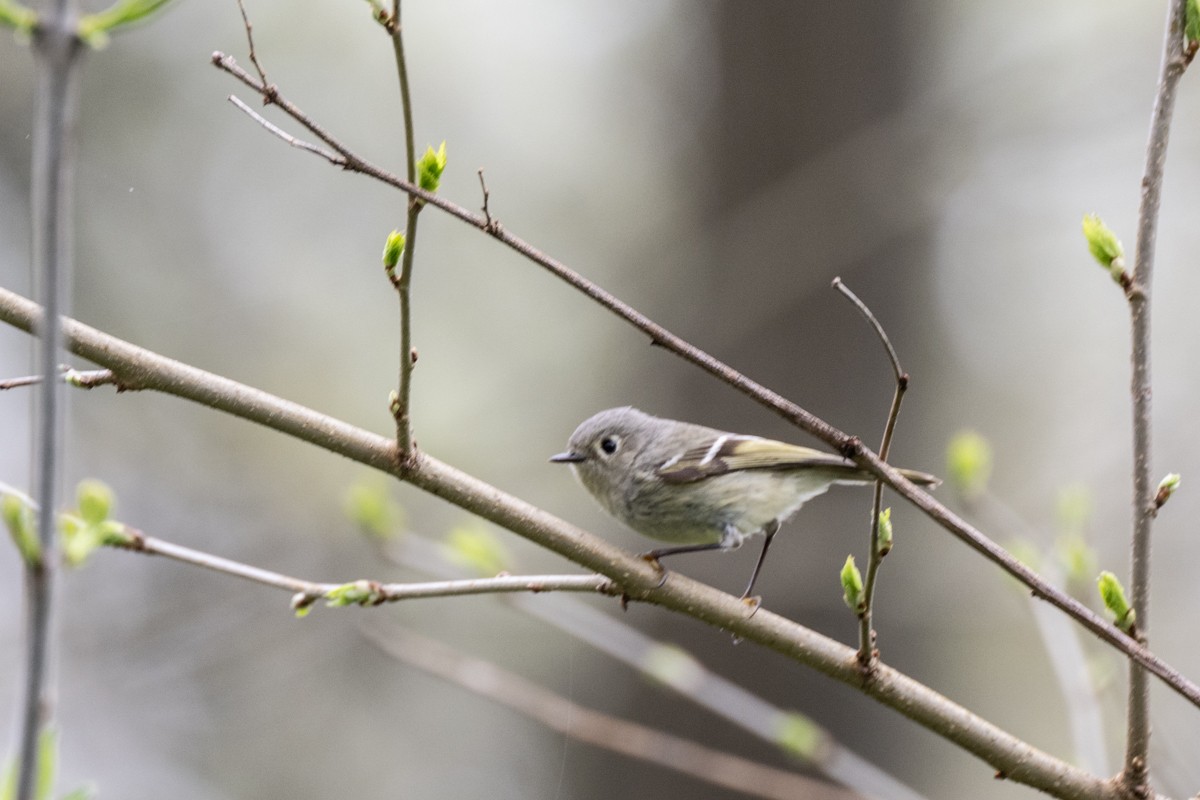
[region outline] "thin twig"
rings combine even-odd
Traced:
[[[270,132],[292,146],[315,154],[340,167],[345,167],[347,163],[345,158],[306,141],[298,139],[267,120],[237,97],[230,94],[228,100]]]
[[[79,371],[64,365],[59,365],[59,379],[66,384],[79,388],[90,389],[105,385],[113,385],[118,383],[111,370],[93,370]],[[42,383],[42,375],[33,375],[3,380],[0,380],[0,391],[37,385]]]
[[[2,380],[0,380],[0,390],[7,390],[32,386],[42,383],[42,375],[32,375]]]
[[[869,674],[879,657],[877,646],[877,634],[873,627],[873,603],[879,570],[886,552],[879,547],[879,522],[882,509],[883,480],[876,480],[874,485],[869,542],[868,568],[863,591],[863,608],[860,619],[858,662]],[[861,314],[872,327],[887,353],[895,376],[895,388],[886,422],[879,453],[881,459],[887,460],[903,397],[908,385],[909,377],[902,369],[896,352],[882,325],[868,307],[838,276],[832,280],[832,286],[853,303]]]
[[[43,379],[38,388],[34,460],[37,496],[42,504],[36,515],[40,558],[26,559],[24,574],[26,601],[24,680],[18,706],[18,722],[16,800],[30,800],[37,789],[40,756],[39,747],[40,731],[52,716],[49,668],[57,540],[52,511],[58,488],[62,442],[62,386],[54,377],[63,340],[60,323],[72,274],[73,196],[73,131],[78,102],[78,75],[82,45],[75,31],[76,9],[72,0],[52,0],[45,4],[34,31],[33,43],[38,62],[38,86],[35,98],[32,165],[33,272],[46,310],[38,326],[37,369]]]
[[[236,0],[241,14],[248,43],[248,55],[258,74],[261,81],[264,86],[268,86],[269,84],[266,74],[257,57],[253,33],[253,27],[248,15],[244,4],[244,0]]]
[[[1132,332],[1133,494],[1133,528],[1131,540],[1131,590],[1139,640],[1145,643],[1149,629],[1151,537],[1154,516],[1151,454],[1152,434],[1150,350],[1151,346],[1150,299],[1161,194],[1170,129],[1178,83],[1187,67],[1184,33],[1187,0],[1169,0],[1160,78],[1154,105],[1141,190],[1133,280],[1135,291],[1128,292]],[[1150,734],[1148,677],[1136,664],[1129,672],[1128,723],[1123,783],[1135,796],[1144,797],[1150,793],[1147,762]]]
[[[466,655],[444,643],[395,625],[362,625],[363,633],[381,650],[401,662],[487,698],[564,735],[642,761],[652,763],[747,796],[779,800],[789,800],[800,797],[816,800],[847,800],[858,795],[794,773],[769,767],[652,728],[591,710],[482,659]]]
[[[490,195],[484,175],[484,169],[480,167],[477,171],[481,189],[483,202],[481,209],[484,221],[484,230],[490,233],[494,233],[500,231],[500,225],[499,221],[492,218],[489,207]]]
[[[415,444],[413,439],[411,419],[411,386],[416,357],[411,334],[411,285],[414,255],[417,242],[418,220],[423,204],[416,198],[409,196],[407,205],[405,243],[401,258],[401,272],[394,284],[399,299],[399,333],[400,343],[397,396],[393,408],[401,460],[406,463],[409,459]],[[394,0],[391,18],[385,25],[392,41],[397,72],[404,127],[404,140],[407,183],[416,184],[415,138],[411,98],[403,40],[401,17],[401,0]]]
[[[879,664],[873,680],[863,685],[855,651],[762,607],[750,613],[739,599],[673,571],[664,577],[648,563],[579,528],[419,451],[410,469],[399,469],[395,439],[373,434],[265,392],[145,350],[73,320],[64,320],[64,336],[71,352],[111,369],[123,380],[144,388],[184,398],[256,423],[383,471],[512,531],[588,569],[610,577],[631,600],[653,603],[767,647],[862,691],[987,762],[1004,777],[1067,798],[1121,800],[1121,793],[1112,783],[1094,777],[1039,750],[887,665]],[[1114,627],[1112,645],[1149,668],[1175,691],[1200,707],[1200,688]],[[0,287],[0,320],[29,332],[41,320],[41,309],[30,301]],[[892,481],[903,481],[897,472],[879,464]],[[1097,624],[1102,637],[1109,626]]]
[[[1096,678],[1082,646],[1079,628],[1071,626],[1070,620],[1046,605],[1026,597],[1040,638],[1059,685],[1076,754],[1076,763],[1097,775],[1110,774],[1107,751],[1106,735]],[[961,498],[972,512],[987,520],[991,528],[1008,532],[1004,537],[1036,542],[1045,537],[1005,501],[985,488],[978,496]],[[1059,570],[1047,556],[1046,578],[1058,583],[1064,581]]]
[[[617,593],[613,582],[604,575],[503,575],[487,578],[405,583],[384,583],[376,581],[356,581],[371,598],[371,605],[425,598],[521,592],[539,593],[552,591],[589,592],[613,595]],[[136,529],[125,527],[124,532],[128,537],[128,542],[113,546],[144,554],[161,556],[295,594],[293,606],[298,608],[306,607],[322,599],[329,599],[334,592],[347,584],[316,582],[299,579],[148,536]]]

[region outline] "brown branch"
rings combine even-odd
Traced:
[[[1185,53],[1184,28],[1187,0],[1169,0],[1160,78],[1154,105],[1141,190],[1133,284],[1135,290],[1127,292],[1131,315],[1132,341],[1133,487],[1133,529],[1131,539],[1131,590],[1139,641],[1146,643],[1149,627],[1151,537],[1154,515],[1151,453],[1152,437],[1150,348],[1151,344],[1151,309],[1150,298],[1161,195],[1169,135],[1178,83],[1191,59]],[[1125,764],[1122,779],[1126,787],[1139,798],[1150,794],[1147,762],[1150,732],[1148,676],[1136,664],[1130,668]]]
[[[485,697],[568,737],[639,760],[652,763],[747,796],[776,800],[793,800],[800,797],[816,800],[848,800],[860,795],[800,775],[760,764],[670,734],[586,708],[483,659],[471,657],[443,643],[395,625],[363,625],[363,631],[369,640],[397,661]]]
[[[600,575],[500,575],[489,578],[464,579],[398,583],[365,580],[352,582],[361,586],[362,594],[371,599],[358,605],[374,605],[426,598],[521,592],[536,593],[556,591],[589,592],[613,595],[617,593],[610,579]],[[159,556],[292,593],[294,609],[306,608],[323,599],[332,599],[337,591],[348,584],[308,581],[190,548],[146,535],[140,531],[126,526],[123,531],[128,540],[111,546],[147,555]]]
[[[863,608],[860,619],[858,661],[869,676],[879,657],[877,646],[877,634],[873,627],[873,603],[879,570],[886,552],[880,548],[879,535],[879,523],[882,507],[883,481],[875,480],[872,505],[868,566],[863,592]],[[887,460],[901,404],[910,379],[902,369],[896,352],[882,325],[864,302],[836,276],[831,285],[849,300],[872,327],[888,355],[895,378],[895,388],[887,418],[879,452],[882,459]]]

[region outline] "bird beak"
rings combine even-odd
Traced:
[[[586,456],[572,451],[567,451],[550,457],[549,461],[556,463],[578,463],[586,460]]]

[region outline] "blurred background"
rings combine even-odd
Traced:
[[[485,168],[493,213],[504,225],[691,341],[846,431],[877,443],[893,388],[889,366],[873,334],[829,282],[839,275],[878,313],[911,376],[892,461],[941,473],[949,438],[968,427],[993,442],[992,490],[1012,515],[977,519],[1001,543],[1021,534],[1052,555],[1064,493],[1089,499],[1085,532],[1099,566],[1127,576],[1130,448],[1127,306],[1086,252],[1080,217],[1097,211],[1131,246],[1165,11],[1160,4],[682,2],[408,0],[403,9],[418,143],[448,143],[442,195],[472,209],[482,203],[476,169]],[[602,655],[489,597],[291,615],[286,594],[164,561],[105,551],[61,583],[57,666],[65,787],[94,780],[104,797],[199,799],[346,796],[568,798],[741,796],[579,743],[385,656],[357,630],[363,617],[383,614],[523,675],[582,704],[787,769],[804,767]],[[378,260],[387,231],[403,226],[404,196],[282,144],[225,101],[231,92],[258,106],[245,89],[208,63],[215,49],[249,62],[237,4],[177,0],[160,17],[86,59],[80,119],[74,316],[112,334],[387,435],[397,359],[397,302]],[[812,443],[770,413],[662,350],[545,272],[433,209],[423,214],[414,282],[415,434],[427,452],[635,551],[648,544],[603,515],[566,471],[546,462],[583,417],[623,403],[719,427]],[[100,477],[118,492],[118,518],[155,536],[311,580],[414,578],[386,562],[342,512],[347,488],[371,476],[344,459],[170,397],[98,391],[71,394],[66,480]],[[1024,595],[1010,580],[902,503],[894,503],[897,544],[883,571],[877,623],[884,660],[1037,746],[1073,758],[1064,703]],[[1199,677],[1194,477],[1199,474],[1195,316],[1200,98],[1193,75],[1184,80],[1171,142],[1154,293],[1155,473],[1182,472],[1183,487],[1156,524],[1152,647],[1177,669]],[[854,691],[773,654],[662,610],[593,598],[587,602],[696,657],[776,704],[811,715],[850,748],[930,798],[1032,796],[1031,790],[994,780],[988,766]],[[403,134],[391,48],[364,3],[248,1],[261,60],[281,91],[367,159],[402,173]],[[770,608],[849,644],[858,636],[836,578],[847,552],[865,560],[869,491],[842,488],[812,503],[779,537],[758,587]],[[33,69],[29,47],[0,36],[0,281],[30,293],[28,185]],[[1200,714],[1158,683],[1153,684],[1156,788],[1179,796],[1197,790]],[[20,669],[20,568],[15,553],[0,547],[0,720],[13,720]],[[30,392],[0,393],[0,481],[29,487]],[[1124,663],[1088,640],[1114,773],[1122,754]],[[438,540],[470,519],[462,510],[397,485],[409,530]],[[677,570],[739,592],[758,549],[680,559]],[[570,564],[498,530],[519,571],[570,571]],[[0,329],[0,377],[31,371],[29,338]]]

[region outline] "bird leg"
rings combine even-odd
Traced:
[[[766,557],[768,550],[773,538],[780,528],[780,524],[778,520],[772,520],[762,529],[765,536],[764,544],[756,564],[749,583],[740,599],[745,600],[750,597]]]

